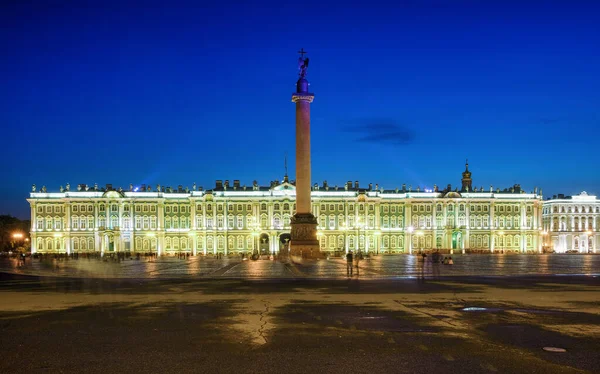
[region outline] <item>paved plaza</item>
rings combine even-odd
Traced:
[[[184,259],[173,257],[161,257],[149,260],[145,259],[128,259],[119,262],[94,259],[55,259],[51,257],[44,259],[28,258],[24,264],[13,258],[0,258],[0,270],[16,274],[68,277],[103,278],[177,278],[187,279],[191,278],[276,279],[290,279],[305,278],[328,279],[346,278],[346,260],[341,258],[331,258],[312,262],[296,263],[285,261],[270,260],[266,257],[259,260],[243,260],[239,257],[217,259],[197,256]],[[365,279],[423,278],[467,276],[513,276],[536,275],[595,275],[600,273],[600,255],[502,255],[453,255],[454,265],[433,264],[427,260],[424,265],[417,261],[417,256],[398,255],[376,256],[358,262],[358,272],[355,263],[353,275]]]
[[[344,260],[334,259],[298,264],[266,260],[250,261],[205,258],[108,261],[91,260],[28,260],[24,265],[4,257],[0,274],[0,343],[3,348],[0,373],[73,373],[141,372],[150,373],[302,373],[313,372],[340,373],[592,373],[600,370],[600,296],[599,255],[466,255],[454,257],[455,265],[425,265],[422,277],[414,256],[379,256],[359,263],[359,275],[347,279]],[[557,348],[563,352],[550,352],[543,348]],[[440,267],[438,276],[432,266]]]

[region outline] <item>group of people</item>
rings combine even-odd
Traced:
[[[441,264],[452,265],[454,264],[453,260],[451,256],[447,257],[444,257],[437,251],[431,255],[431,262],[434,264]],[[420,254],[421,258],[421,262],[424,263],[427,261],[427,254],[423,252],[423,253]]]
[[[358,277],[359,273],[359,261],[363,259],[364,257],[362,253],[360,251],[356,253],[356,256],[352,251],[348,251],[346,255],[347,269],[347,276],[350,276],[349,277],[353,276],[353,271],[354,265],[356,268],[356,274]]]

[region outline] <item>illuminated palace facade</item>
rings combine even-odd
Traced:
[[[588,195],[585,191],[578,195],[572,196],[556,195],[544,202],[543,211],[543,247],[559,253],[572,252],[590,253],[591,252],[595,253],[597,249],[597,242],[600,237],[598,233],[598,224],[600,220],[600,202],[596,196]]]
[[[68,186],[58,192],[47,192],[44,186],[39,192],[34,185],[30,194],[32,252],[102,252],[154,252],[160,255],[184,251],[193,254],[277,253],[286,248],[290,237],[290,218],[295,210],[295,186],[286,176],[283,181],[271,182],[271,186],[241,186],[239,181],[217,181],[214,189],[157,187],[143,186],[126,190],[119,188],[78,185],[76,192]],[[431,191],[403,186],[399,189],[387,190],[371,184],[365,188],[349,181],[341,187],[315,184],[311,192],[314,213],[318,218],[318,236],[322,251],[340,254],[350,250],[377,253],[411,253],[421,250],[489,251],[538,252],[542,250],[542,196],[535,190],[526,194],[518,185],[505,189],[472,188],[471,175],[467,164],[460,189],[434,187]]]

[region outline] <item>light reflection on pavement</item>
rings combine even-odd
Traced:
[[[126,260],[119,262],[105,262],[93,259],[63,260],[50,259],[42,260],[28,258],[24,265],[11,258],[0,258],[0,271],[26,275],[44,275],[91,278],[246,278],[252,279],[257,278],[321,278],[346,278],[346,261],[341,258],[332,258],[298,264],[287,261],[276,261],[264,259],[253,261],[241,261],[239,257],[218,259],[199,257],[184,259],[166,257],[150,260]],[[366,279],[417,278],[464,276],[511,276],[534,275],[598,275],[600,271],[600,256],[596,255],[453,255],[454,265],[433,264],[428,260],[424,265],[418,261],[416,256],[377,256],[359,261],[358,269],[354,267],[354,277]]]

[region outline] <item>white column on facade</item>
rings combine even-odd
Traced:
[[[190,209],[190,220],[191,218],[190,226],[194,232],[197,228],[196,217],[196,204],[194,200],[191,200]]]
[[[412,206],[409,202],[404,205],[404,223],[403,227],[404,237],[404,252],[407,253],[412,254],[412,239],[411,234],[408,229],[410,227],[412,218]]]
[[[31,220],[30,233],[30,237],[31,253],[33,254],[37,252],[37,232],[36,234],[37,226],[37,221],[36,204],[33,200],[30,204],[30,214]]]
[[[195,231],[191,238],[192,240],[192,252],[193,256],[196,256],[197,254],[197,243],[198,239],[196,234]]]
[[[130,250],[134,253],[136,249],[135,246],[135,208],[133,200],[129,205],[130,213]]]

